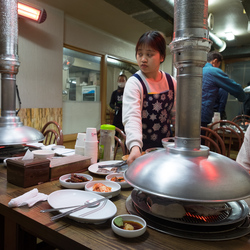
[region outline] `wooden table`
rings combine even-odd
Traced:
[[[207,249],[211,250],[216,249],[250,249],[250,244],[249,235],[234,240],[214,242],[204,241],[199,241],[184,239],[168,235],[149,228],[144,235],[133,239],[126,239],[115,235],[111,229],[110,220],[103,224],[96,225],[80,223],[70,219],[66,218],[53,222],[50,221],[51,213],[40,213],[40,210],[50,208],[48,202],[42,202],[38,203],[32,207],[8,208],[8,203],[11,199],[20,195],[36,187],[41,193],[49,194],[61,188],[58,180],[49,182],[25,189],[18,187],[7,182],[6,177],[7,173],[6,168],[0,165],[0,249],[6,249],[10,250],[15,249],[35,249],[36,245],[36,237],[60,249],[99,249],[103,250],[120,249],[188,249],[196,250]],[[125,202],[132,189],[121,192],[118,196],[111,199],[117,207],[117,214],[127,213],[125,206]],[[104,178],[102,176],[94,176],[94,179]],[[248,204],[250,204],[250,200],[247,200]]]

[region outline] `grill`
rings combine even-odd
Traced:
[[[198,224],[216,223],[217,223],[224,220],[224,219],[228,218],[229,214],[229,212],[227,211],[223,211],[220,215],[212,216],[206,216],[196,215],[189,212],[187,212],[185,216],[183,218],[179,219],[176,220],[178,220],[185,223]]]
[[[126,205],[128,212],[142,216],[147,222],[149,227],[168,234],[184,238],[199,240],[209,240],[213,241],[220,240],[234,239],[250,233],[248,204],[243,200],[250,196],[250,177],[248,172],[236,162],[222,155],[209,151],[208,147],[200,145],[200,137],[202,86],[202,69],[207,60],[207,53],[210,49],[211,43],[208,38],[207,20],[208,8],[208,0],[175,0],[174,15],[174,37],[169,47],[173,55],[174,66],[177,70],[177,92],[175,128],[175,142],[168,145],[165,150],[159,150],[139,157],[132,163],[124,174],[125,180],[135,188],[127,200]],[[205,209],[214,208],[216,213],[203,213],[197,209],[192,212],[190,208],[198,207],[201,203]],[[160,202],[151,210],[149,198],[154,198]],[[173,201],[174,205],[165,213],[164,206]],[[214,216],[197,216],[197,214],[208,215]]]
[[[250,233],[250,226],[249,209],[247,203],[243,200],[225,203],[225,207],[230,209],[226,210],[215,216],[200,216],[187,211],[186,215],[182,218],[169,218],[157,216],[150,211],[150,205],[146,199],[152,195],[141,192],[140,190],[135,189],[131,192],[131,196],[126,200],[126,207],[129,213],[138,215],[144,218],[147,222],[149,227],[158,231],[178,237],[198,240],[219,241],[239,238]]]

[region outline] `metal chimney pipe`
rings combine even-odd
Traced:
[[[208,0],[176,0],[174,8],[174,38],[170,45],[170,49],[173,55],[173,60],[174,64],[177,69],[177,81],[178,85],[177,90],[176,125],[176,146],[187,148],[191,150],[199,150],[200,148],[201,95],[202,91],[202,69],[207,61],[207,53],[210,49],[212,42],[208,39],[207,18]]]
[[[2,73],[1,78],[2,85],[1,86],[1,90],[3,94],[1,100],[1,112],[2,116],[15,116],[16,101],[15,97],[16,81],[16,74],[18,73],[19,63],[19,59],[17,53],[18,25],[17,20],[18,15],[17,10],[17,0],[13,0],[9,1],[1,1],[0,18],[0,32],[1,36],[0,43],[0,72]]]
[[[28,142],[35,142],[43,140],[44,137],[41,132],[29,127],[25,126],[20,122],[20,118],[16,116],[16,75],[18,72],[19,65],[18,48],[18,9],[17,0],[0,0],[0,62],[1,84],[1,107],[0,128],[0,145],[24,144]]]

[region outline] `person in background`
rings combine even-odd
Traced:
[[[214,107],[216,99],[218,95],[219,89],[221,88],[228,92],[235,97],[241,102],[244,102],[246,97],[241,85],[237,83],[233,80],[229,78],[227,74],[225,73],[219,68],[223,59],[222,55],[218,52],[214,51],[210,51],[207,56],[207,62],[203,69],[202,92],[202,97],[201,120],[201,126],[206,127],[210,123],[211,123],[214,112]]]
[[[166,55],[166,42],[164,37],[159,31],[148,31],[139,38],[136,47],[136,59],[140,70],[128,79],[125,87],[123,99],[123,120],[126,136],[126,143],[127,147],[130,151],[130,154],[127,160],[128,165],[129,165],[142,154],[140,153],[148,148],[157,147],[162,147],[161,139],[172,136],[170,128],[171,119],[170,118],[171,112],[175,112],[176,86],[176,82],[174,78],[168,74],[160,70],[160,64],[164,62]]]
[[[214,108],[214,112],[220,112],[220,116],[221,120],[227,120],[226,110],[225,112],[225,110],[228,96],[228,92],[221,88],[220,87],[219,91],[217,99],[216,99]]]
[[[111,108],[115,110],[114,116],[113,125],[124,131],[124,127],[122,121],[122,105],[124,88],[127,80],[127,76],[123,74],[119,75],[118,78],[117,83],[118,87],[115,91],[114,90],[111,96],[110,104],[109,104]]]
[[[250,126],[248,126],[244,137],[244,141],[241,147],[237,156],[236,161],[237,162],[242,165],[245,169],[249,171],[250,174]]]
[[[250,93],[246,93],[246,99],[243,105],[243,110],[244,114],[250,116]],[[249,83],[248,81],[247,86],[250,86],[250,82]]]

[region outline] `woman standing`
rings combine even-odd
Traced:
[[[125,127],[126,139],[127,148],[131,151],[127,161],[129,165],[137,158],[141,155],[141,151],[154,147],[162,147],[162,143],[161,140],[172,135],[170,127],[171,121],[171,112],[174,111],[176,91],[176,81],[168,74],[159,70],[160,64],[164,62],[166,54],[166,42],[164,37],[159,31],[149,31],[142,35],[139,39],[136,46],[136,57],[138,65],[141,69],[129,78],[126,84],[123,97],[123,123]]]

